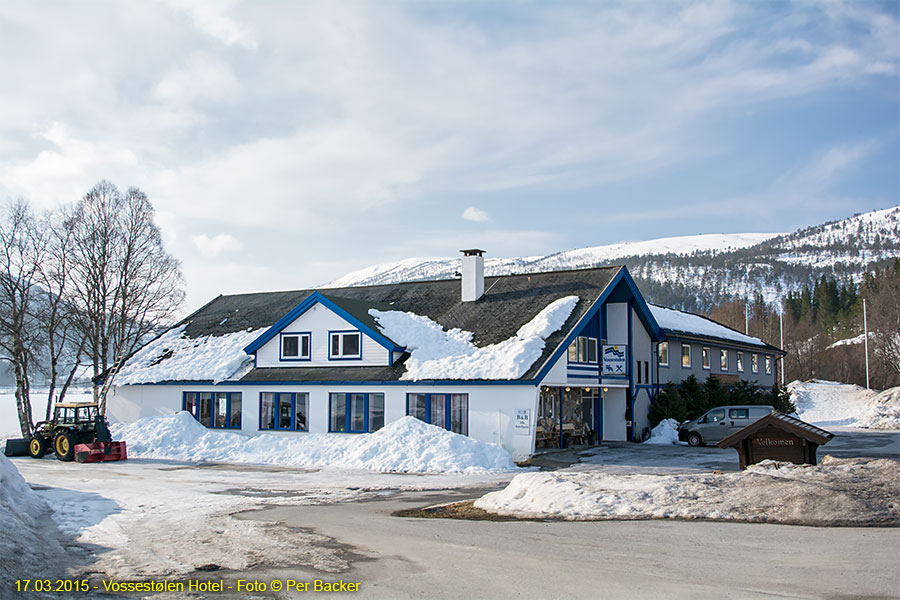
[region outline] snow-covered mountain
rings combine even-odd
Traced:
[[[582,248],[547,255],[516,258],[485,258],[485,276],[625,264],[650,300],[656,303],[693,310],[704,310],[730,297],[751,297],[760,292],[768,302],[775,302],[786,294],[814,281],[823,275],[857,281],[876,264],[900,256],[900,205],[786,233],[704,234]],[[428,257],[381,264],[350,273],[330,283],[326,287],[384,284],[406,281],[453,278],[460,268],[460,258]]]

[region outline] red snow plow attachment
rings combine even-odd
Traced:
[[[110,461],[127,460],[126,442],[122,441],[110,441],[106,442],[94,441],[95,442],[84,444],[77,444],[74,448],[74,458],[76,462],[83,463],[103,462]]]

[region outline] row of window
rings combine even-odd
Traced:
[[[568,349],[568,363],[575,363],[598,364],[598,339],[584,336],[578,336],[573,340]]]
[[[384,426],[384,393],[329,393],[329,432],[360,433],[376,431]],[[437,394],[409,393],[407,397],[407,414],[426,422],[468,436],[468,394]],[[305,392],[260,392],[259,430],[308,431],[309,417],[309,394]],[[242,416],[242,392],[183,392],[183,410],[187,411],[204,426],[212,428],[240,429]]]
[[[658,346],[658,360],[660,366],[669,366],[668,347],[668,342],[660,342]],[[682,368],[691,368],[691,344],[682,344]],[[720,349],[720,370],[726,373],[729,369],[729,350],[725,349]],[[702,369],[710,369],[710,357],[711,351],[709,347],[702,347],[701,353],[702,365]],[[736,351],[736,366],[737,372],[741,373],[745,371],[744,362],[744,352]],[[759,372],[759,355],[753,352],[750,357],[751,359],[751,372],[755,374]],[[772,373],[772,356],[768,355],[764,355],[765,371],[767,375]]]
[[[357,360],[362,358],[361,335],[360,331],[329,331],[329,337],[328,356],[329,360]],[[311,361],[312,332],[297,332],[295,333],[280,333],[280,361]]]

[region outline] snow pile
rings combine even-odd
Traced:
[[[52,529],[48,526],[41,527],[41,523],[49,520],[49,508],[27,484],[11,461],[0,454],[0,529],[3,533],[0,537],[0,585],[3,589],[14,590],[16,579],[33,579],[38,576],[50,578],[48,574],[36,572],[54,564],[54,557],[63,552],[59,540],[52,538],[48,539],[43,533]]]
[[[730,340],[761,346],[765,346],[764,342],[758,338],[746,335],[718,323],[706,317],[650,304],[649,308],[654,318],[662,329],[673,331],[684,332]]]
[[[835,459],[826,455],[819,466],[764,461],[741,472],[725,474],[629,474],[578,470],[517,474],[505,489],[487,494],[475,502],[476,507],[495,513],[526,518],[555,518],[571,520],[656,519],[702,519],[813,525],[817,526],[864,525],[900,526],[900,463],[889,459]]]
[[[876,429],[895,429],[900,430],[900,387],[895,387],[884,391],[870,398],[866,403],[865,409],[858,419],[856,425],[860,427]]]
[[[552,302],[518,330],[515,336],[496,344],[478,347],[471,342],[473,333],[457,329],[446,331],[437,323],[426,317],[407,312],[370,310],[383,334],[396,343],[405,347],[412,354],[406,362],[406,371],[400,378],[406,380],[448,379],[471,380],[517,379],[523,375],[543,353],[545,339],[563,326],[580,298],[576,296],[568,296]]]
[[[517,469],[508,452],[501,447],[460,435],[406,416],[371,434],[327,434],[321,433],[284,435],[266,434],[250,437],[234,432],[210,430],[200,424],[186,411],[169,417],[147,417],[132,424],[111,426],[114,438],[127,440],[129,456],[146,458],[234,463],[246,463],[301,467],[357,469],[385,472],[442,473],[479,473]]]
[[[168,331],[142,348],[129,359],[115,377],[114,384],[119,385],[154,383],[164,381],[206,381],[219,382],[230,378],[252,363],[252,358],[242,350],[266,330],[264,329],[242,331],[218,336],[184,337],[184,325]]]
[[[665,419],[651,430],[651,438],[645,443],[652,444],[670,445],[679,443],[678,432],[678,428],[679,424],[677,420],[673,419]]]
[[[812,380],[807,382],[794,381],[788,384],[787,388],[796,407],[796,412],[802,420],[821,426],[856,426],[859,418],[865,412],[868,399],[875,394],[859,386],[820,380]]]

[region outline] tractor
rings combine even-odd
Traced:
[[[122,460],[127,458],[125,442],[112,441],[106,418],[99,412],[97,403],[65,403],[56,404],[52,420],[37,423],[28,445],[28,454],[34,458],[41,458],[48,452],[54,452],[58,460],[64,461],[91,462]]]

